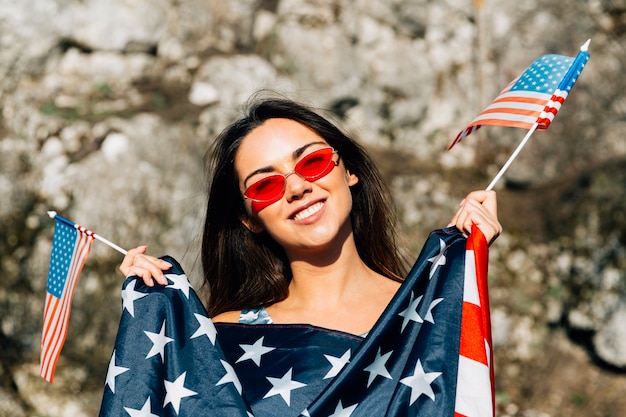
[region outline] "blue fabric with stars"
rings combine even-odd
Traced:
[[[561,84],[565,80],[564,84],[560,89],[569,92],[576,79],[565,77],[575,58],[567,56],[552,54],[548,54],[542,56],[533,62],[524,72],[510,89],[512,91],[532,91],[549,94],[551,95]]]
[[[123,313],[107,377],[100,416],[194,416],[198,415],[235,416],[310,416],[314,417],[347,416],[360,417],[383,416],[450,416],[454,414],[458,366],[466,240],[454,227],[432,232],[409,275],[366,338],[309,325],[245,324],[211,323],[176,260],[165,258],[175,266],[167,274],[169,285],[148,287],[135,277],[127,278],[123,288]]]
[[[61,298],[68,277],[71,264],[74,253],[74,249],[79,232],[75,228],[57,220],[55,223],[55,231],[53,239],[49,268],[47,288],[47,292],[57,298]]]

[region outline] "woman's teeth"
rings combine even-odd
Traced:
[[[316,213],[323,207],[324,203],[323,202],[319,202],[301,211],[294,216],[294,220],[301,220],[306,218]]]

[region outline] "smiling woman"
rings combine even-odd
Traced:
[[[407,409],[419,409],[416,400],[423,394],[442,415],[450,415],[450,403],[443,408],[435,399],[455,398],[448,382],[438,382],[437,397],[430,384],[442,374],[451,382],[458,369],[459,320],[440,320],[448,324],[425,330],[435,342],[439,370],[426,372],[420,359],[402,353],[396,370],[388,371],[386,363],[395,349],[420,347],[421,322],[435,323],[432,310],[446,298],[446,308],[461,312],[463,283],[457,282],[465,259],[457,254],[446,261],[445,251],[455,252],[460,244],[465,252],[464,236],[473,232],[483,248],[501,232],[497,216],[495,192],[477,191],[468,195],[451,221],[452,228],[433,234],[420,259],[433,265],[427,269],[415,268],[402,285],[407,266],[396,246],[395,214],[389,192],[374,164],[364,149],[329,121],[307,107],[288,100],[267,99],[254,103],[243,117],[226,128],[217,138],[210,153],[210,183],[203,234],[204,304],[218,331],[201,312],[184,313],[187,302],[163,303],[162,298],[153,298],[155,311],[160,303],[169,315],[161,327],[162,335],[175,333],[186,344],[203,332],[220,342],[221,351],[194,355],[193,361],[197,366],[218,365],[202,373],[202,382],[189,383],[195,387],[220,387],[227,382],[240,383],[238,392],[255,415],[285,416],[338,414],[360,410],[356,415],[406,415]],[[181,273],[179,266],[145,255],[145,246],[130,250],[120,268],[124,274],[141,276],[146,285],[167,284],[163,271],[170,268],[168,279]],[[417,282],[434,282],[437,290],[426,292],[416,295]],[[200,396],[195,389],[183,392],[199,401],[215,395]],[[182,384],[187,373],[174,369],[173,377]],[[179,333],[192,324],[192,336],[188,339]],[[434,272],[446,265],[442,279],[432,277]],[[414,271],[425,270],[425,281],[419,281]],[[263,368],[262,357],[267,354],[272,366]],[[322,398],[321,392],[331,392],[341,398]],[[162,404],[168,407],[169,390]],[[128,349],[121,337],[120,350]],[[150,291],[161,294],[158,286]]]
[[[247,116],[234,123],[217,138],[213,151],[212,165],[215,169],[208,200],[221,201],[219,205],[208,203],[202,254],[207,287],[210,295],[207,305],[210,315],[260,306],[276,310],[278,303],[298,293],[300,267],[326,264],[334,269],[334,279],[326,275],[329,269],[307,268],[306,278],[324,277],[336,285],[343,282],[340,266],[351,268],[350,278],[355,279],[356,266],[364,266],[368,274],[387,277],[385,283],[400,281],[407,267],[396,251],[395,216],[389,193],[377,169],[365,151],[336,127],[310,109],[290,101],[272,99],[256,103],[249,110]],[[256,184],[273,178],[279,182],[280,195],[270,199],[245,198],[245,194],[255,190]],[[238,259],[235,265],[221,265],[213,260],[220,259],[224,247],[230,259]],[[323,165],[322,170],[310,175],[299,170],[313,163]],[[330,298],[325,295],[321,308],[328,311]],[[328,155],[333,163],[327,164],[325,159]],[[313,300],[310,294],[307,298],[309,305]]]
[[[271,98],[252,103],[244,116],[227,127],[216,139],[209,154],[210,185],[206,211],[201,255],[204,272],[203,299],[209,315],[216,321],[239,321],[242,310],[263,308],[275,323],[308,323],[360,335],[369,330],[394,294],[407,271],[407,263],[401,256],[396,243],[395,213],[390,194],[378,170],[364,148],[315,111],[291,100]],[[495,193],[478,191],[468,195],[451,222],[468,235],[475,223],[491,242],[502,230],[497,219]],[[170,266],[154,257],[144,255],[145,246],[130,251],[120,268],[124,274],[141,276],[148,285],[166,283],[162,271]]]

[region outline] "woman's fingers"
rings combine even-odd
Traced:
[[[460,204],[459,209],[453,218],[450,224],[455,226],[466,235],[471,234],[471,228],[473,224],[477,225],[490,243],[502,232],[502,227],[498,220],[497,213],[497,199],[494,191],[479,190],[470,193]]]
[[[119,269],[124,276],[128,276],[130,268],[133,266],[135,259],[137,255],[145,253],[147,246],[139,246],[139,247],[129,250],[125,256],[120,266],[119,265]]]
[[[157,258],[149,255],[145,255],[146,246],[139,246],[139,247],[129,250],[122,263],[119,268],[126,277],[135,275],[141,278],[147,286],[153,286],[155,281],[162,285],[167,285],[167,280],[162,271],[169,269],[172,265],[166,261]]]

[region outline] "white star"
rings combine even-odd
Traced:
[[[181,290],[185,295],[188,300],[189,298],[189,293],[191,286],[186,275],[182,274],[181,275],[171,274],[165,274],[165,277],[172,281],[173,283],[166,286],[168,288],[172,288]]]
[[[427,261],[432,263],[429,276],[429,280],[433,276],[436,270],[437,266],[441,265],[442,266],[446,264],[446,257],[444,256],[444,252],[446,247],[445,243],[441,238],[440,240],[440,252],[436,255],[435,256],[428,259],[429,260]]]
[[[323,379],[332,378],[338,375],[338,374],[343,368],[350,360],[351,352],[349,348],[341,357],[336,357],[324,354],[324,357],[331,363],[332,367]]]
[[[131,368],[120,367],[122,366],[116,366],[115,362],[116,352],[114,349],[109,365],[107,374],[105,386],[108,384],[113,394],[115,391],[115,377],[129,370]]]
[[[122,292],[123,310],[126,309],[130,314],[130,315],[134,317],[134,301],[142,298],[148,295],[147,293],[143,293],[135,291],[135,286],[137,282],[136,279],[129,282]]]
[[[295,381],[292,380],[292,374],[293,368],[290,368],[285,375],[281,378],[266,377],[267,379],[273,386],[263,398],[267,398],[276,395],[280,395],[289,407],[290,405],[290,394],[292,390],[306,386],[306,384]]]
[[[424,320],[432,323],[432,324],[436,323],[434,321],[434,317],[432,311],[438,304],[444,300],[443,298],[439,298],[434,300],[430,303],[430,304],[427,312],[424,318]]]
[[[151,410],[151,406],[150,399],[148,396],[148,398],[141,409],[140,410],[134,409],[132,409],[128,407],[124,407],[124,409],[130,416],[131,417],[158,417],[158,415],[152,413]]]
[[[216,384],[216,386],[228,383],[233,383],[237,390],[240,395],[242,392],[242,387],[240,381],[239,381],[234,369],[229,363],[223,360],[219,360],[226,371],[226,373]]]
[[[381,348],[379,347],[376,357],[373,363],[363,370],[370,373],[368,380],[367,386],[368,388],[375,378],[379,375],[384,377],[388,379],[392,379],[391,375],[390,375],[385,366],[387,361],[393,352],[393,350],[381,356]]]
[[[175,340],[166,336],[165,335],[165,330],[166,324],[164,319],[161,329],[159,333],[156,333],[145,331],[144,332],[150,339],[154,345],[152,347],[146,356],[146,359],[156,355],[160,355],[163,363],[164,363],[164,350],[166,345]]]
[[[434,401],[435,399],[435,395],[430,385],[435,379],[441,375],[441,372],[435,372],[425,373],[420,360],[418,359],[414,372],[414,375],[409,377],[404,378],[399,382],[411,388],[410,406],[414,403],[420,395],[424,394]]]
[[[404,330],[409,321],[413,321],[417,323],[423,323],[423,319],[419,315],[417,312],[419,305],[423,297],[422,295],[414,299],[414,294],[412,291],[410,301],[408,307],[398,314],[404,318],[402,323],[401,332]]]
[[[260,366],[261,357],[265,354],[274,350],[275,348],[263,346],[264,337],[260,337],[253,345],[241,344],[240,343],[240,347],[244,350],[244,354],[235,362],[238,363],[250,359],[258,366]]]
[[[164,382],[166,393],[163,406],[164,408],[167,404],[171,403],[176,413],[179,414],[180,405],[182,398],[189,397],[196,395],[198,393],[184,387],[184,384],[186,376],[186,372],[183,372],[175,381],[171,382],[166,380]]]
[[[215,345],[215,341],[217,332],[212,320],[205,316],[197,313],[193,313],[200,326],[196,331],[190,338],[191,339],[206,335],[212,344]]]
[[[332,415],[328,416],[331,417],[349,417],[357,406],[358,406],[358,403],[353,405],[346,408],[343,408],[343,406],[341,400],[340,400],[337,406]]]

